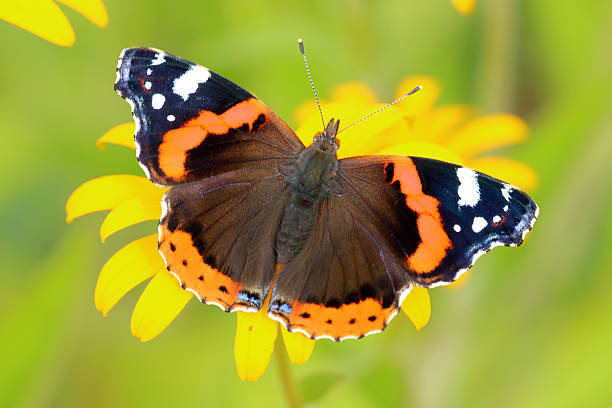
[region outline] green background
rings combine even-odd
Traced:
[[[479,0],[474,15],[464,18],[445,0],[337,1],[106,1],[110,25],[101,30],[73,11],[64,7],[78,37],[73,48],[57,47],[5,22],[0,22],[0,171],[2,182],[0,198],[0,407],[38,407],[233,406],[272,407],[285,405],[275,357],[259,383],[244,383],[238,379],[233,360],[235,316],[192,301],[161,336],[143,345],[129,331],[130,313],[143,285],[124,297],[105,320],[92,303],[98,271],[109,256],[131,239],[155,231],[155,223],[145,223],[116,234],[101,245],[97,230],[105,215],[95,214],[66,225],[64,205],[69,194],[84,181],[105,174],[140,173],[132,150],[110,146],[104,153],[96,149],[94,141],[112,126],[132,120],[127,105],[112,91],[117,57],[122,47],[154,46],[205,65],[249,89],[295,126],[293,109],[312,98],[295,40],[304,37],[319,94],[325,99],[333,86],[355,79],[373,88],[381,100],[389,100],[402,77],[417,74],[435,75],[443,85],[441,103],[470,103],[488,112],[506,111],[523,116],[531,128],[529,141],[501,153],[530,164],[540,175],[540,187],[532,193],[542,212],[527,244],[519,249],[500,248],[480,260],[467,284],[459,290],[433,289],[431,322],[418,333],[404,315],[398,316],[384,334],[340,343],[320,340],[307,364],[291,367],[303,399],[316,407],[606,407],[612,402],[612,1]]]

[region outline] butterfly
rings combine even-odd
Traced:
[[[471,267],[479,256],[498,245],[519,246],[537,218],[539,208],[527,194],[507,183],[462,166],[426,158],[403,156],[360,156],[337,160],[339,120],[331,119],[307,148],[284,121],[248,91],[203,66],[153,48],[129,48],[120,53],[115,91],[130,103],[136,127],[135,136],[138,162],[151,182],[169,188],[162,200],[159,227],[159,250],[170,272],[203,303],[214,304],[226,311],[256,312],[265,306],[269,317],[282,323],[288,330],[301,332],[313,339],[326,338],[337,340],[361,337],[384,330],[413,286],[430,287],[451,283]]]

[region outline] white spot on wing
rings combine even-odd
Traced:
[[[508,204],[507,206],[506,204],[503,209],[505,213],[506,212],[507,212],[509,208]]]
[[[194,65],[181,76],[174,80],[173,87],[173,92],[182,97],[185,102],[191,94],[195,92],[200,84],[206,82],[210,78],[211,74],[209,70],[199,65]]]
[[[152,86],[152,83],[150,81],[146,81],[145,84],[145,89],[150,90]]]
[[[152,95],[152,107],[155,109],[161,109],[164,104],[165,100],[165,99],[164,95],[157,93]]]
[[[459,196],[458,205],[461,206],[469,206],[473,207],[480,201],[480,190],[477,178],[477,173],[473,170],[463,167],[457,168],[457,174],[460,184],[457,191]]]
[[[168,121],[172,122],[176,119],[174,115],[168,115],[167,118]]]
[[[478,233],[482,231],[488,224],[486,220],[482,217],[475,217],[473,221],[472,228],[472,230],[476,233]]]
[[[147,68],[146,74],[149,75],[153,74],[152,73],[152,69],[151,68]]]
[[[455,232],[460,232],[461,230],[461,226],[457,224],[455,224],[454,227],[453,226]]]
[[[162,52],[158,52],[157,54],[156,52],[155,58],[151,63],[151,65],[159,65],[165,62],[165,54]]]
[[[509,184],[504,184],[503,189],[502,187],[501,192],[503,196],[507,202],[510,202],[511,196],[510,198],[510,193],[514,187]]]
[[[492,219],[493,223],[499,223],[501,221],[501,217],[499,215],[495,215]]]

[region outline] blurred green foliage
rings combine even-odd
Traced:
[[[433,308],[430,324],[417,333],[405,316],[398,316],[384,334],[338,344],[320,340],[309,363],[292,367],[304,399],[313,407],[490,407],[603,407],[612,404],[612,90],[612,3],[604,0],[570,1],[479,0],[475,14],[465,18],[452,9],[449,0],[413,1],[318,0],[306,2],[240,0],[167,2],[106,0],[110,24],[102,31],[71,10],[65,9],[78,37],[73,48],[60,48],[0,21],[0,119],[3,145],[0,151],[0,174],[4,174],[0,200],[0,258],[0,406],[4,407],[275,406],[284,405],[274,360],[259,383],[242,383],[236,374],[232,355],[235,316],[192,302],[161,336],[143,345],[129,334],[129,316],[140,288],[127,295],[104,320],[92,305],[96,275],[106,259],[129,240],[154,230],[153,222],[136,226],[99,244],[97,230],[104,215],[92,215],[66,226],[64,204],[71,191],[90,177],[120,173],[141,174],[131,151],[113,146],[100,153],[94,141],[111,126],[131,120],[128,107],[112,90],[117,56],[124,46],[153,46],[204,64],[251,90],[294,126],[292,110],[312,97],[295,40],[304,37],[319,94],[325,99],[334,85],[354,80],[368,84],[386,101],[402,78],[412,74],[434,75],[443,85],[442,103],[475,103],[485,111],[506,110],[524,116],[532,129],[529,142],[503,153],[532,165],[540,175],[540,187],[534,194],[542,215],[524,248],[499,250],[479,261],[467,285],[458,290],[439,288],[431,291]]]

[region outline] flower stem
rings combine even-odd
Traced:
[[[301,408],[302,406],[296,384],[292,373],[290,364],[287,353],[284,347],[279,345],[276,349],[275,356],[276,354],[278,364],[280,381],[286,397],[289,408]]]

